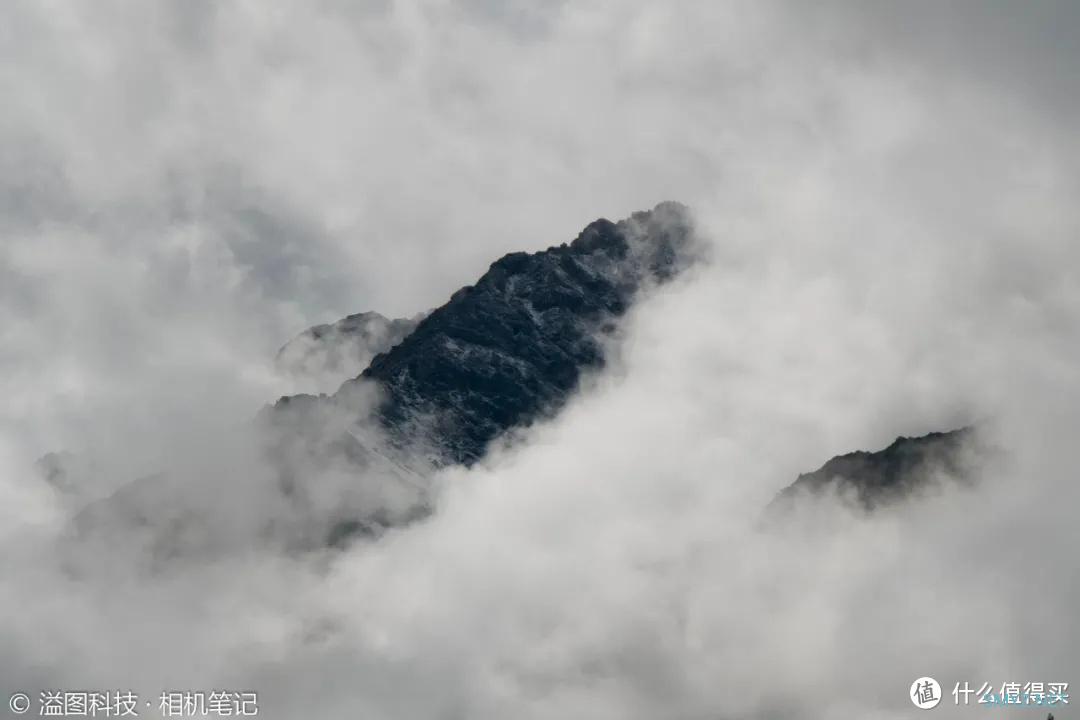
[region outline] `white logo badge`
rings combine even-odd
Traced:
[[[928,677],[921,677],[913,682],[910,689],[909,696],[915,706],[921,709],[931,709],[937,706],[941,700],[941,686],[934,678]]]

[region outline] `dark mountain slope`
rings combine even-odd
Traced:
[[[381,388],[383,399],[375,415],[396,445],[404,446],[421,437],[435,450],[436,463],[472,463],[482,456],[489,442],[510,428],[528,424],[541,415],[557,410],[577,386],[582,372],[603,365],[602,335],[614,328],[613,321],[626,312],[643,286],[668,280],[690,261],[692,227],[687,208],[675,203],[662,203],[650,212],[640,212],[616,224],[602,219],[591,223],[573,242],[535,253],[512,253],[493,263],[476,284],[457,291],[446,304],[430,313],[402,342],[375,357],[355,383],[374,382]],[[349,392],[348,382],[332,399]]]

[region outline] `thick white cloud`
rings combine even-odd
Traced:
[[[364,3],[9,3],[2,12],[0,147],[0,550],[0,690],[121,686],[144,691],[242,686],[262,692],[264,717],[487,718],[908,717],[907,685],[927,673],[943,682],[1078,681],[1075,486],[1080,301],[1075,120],[1076,53],[1059,37],[1078,22],[1066,6],[1042,2],[1024,11],[979,4],[837,4],[583,2],[540,5],[392,1]],[[653,297],[630,317],[616,360],[560,417],[478,467],[439,475],[440,509],[429,521],[334,557],[285,558],[258,548],[152,572],[130,566],[123,545],[70,558],[55,541],[68,511],[30,468],[42,452],[66,448],[91,457],[97,493],[163,467],[180,468],[175,507],[212,497],[225,508],[214,532],[237,533],[281,511],[257,491],[263,473],[242,429],[260,405],[290,388],[270,370],[275,349],[306,326],[366,309],[406,316],[438,304],[503,252],[565,242],[598,214],[617,219],[666,198],[692,204],[713,247],[711,263]],[[865,521],[826,505],[817,509],[830,532],[757,533],[758,512],[776,490],[835,454],[980,420],[1007,454],[978,492],[955,492]],[[938,714],[976,715],[953,708],[948,696]]]

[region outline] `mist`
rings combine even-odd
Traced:
[[[946,692],[937,716],[978,716],[985,708],[953,704],[954,683],[1070,682],[1079,663],[1075,442],[1080,422],[1080,297],[1075,120],[1079,58],[1061,34],[1080,22],[1071,4],[825,3],[540,3],[392,1],[362,3],[106,2],[84,7],[15,1],[2,10],[0,90],[0,444],[0,690],[136,690],[156,708],[161,691],[229,689],[259,692],[259,715],[271,718],[909,718],[911,681],[932,675]],[[279,500],[257,417],[264,406],[304,388],[273,365],[277,350],[307,327],[366,310],[407,318],[439,305],[504,253],[566,243],[597,216],[616,220],[671,198],[692,207],[706,259],[637,302],[611,342],[610,358],[557,416],[508,437],[477,464],[414,475],[388,463],[357,476],[293,455],[299,476],[316,478],[302,512]],[[912,501],[868,516],[829,496],[805,504],[777,530],[762,529],[762,511],[780,489],[837,454],[973,423],[998,454],[971,489],[944,482]],[[137,531],[112,523],[90,542],[71,533],[84,508],[162,472],[159,508]],[[337,508],[381,502],[404,514],[419,497],[432,511],[421,519],[336,549],[311,545]],[[63,450],[78,458],[75,492],[61,492],[41,478],[37,458]],[[156,535],[193,516],[179,555],[156,553]],[[344,420],[332,413],[302,430],[316,447]],[[350,418],[376,402],[362,391],[349,397]]]

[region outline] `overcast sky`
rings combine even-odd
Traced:
[[[243,685],[266,693],[267,718],[910,718],[907,687],[916,676],[935,673],[942,682],[1080,681],[1077,623],[1075,436],[1080,429],[1080,228],[1077,125],[1080,113],[1080,4],[1073,2],[859,2],[284,0],[276,2],[8,0],[0,10],[0,536],[0,691],[107,684],[149,688]],[[182,459],[189,472],[218,480],[247,465],[229,441],[259,408],[291,388],[271,368],[275,350],[306,327],[370,309],[399,318],[439,305],[502,254],[568,242],[595,217],[621,218],[667,199],[693,207],[714,260],[643,304],[631,317],[618,360],[557,419],[479,468],[446,472],[443,503],[432,521],[324,566],[261,556],[225,560],[157,579],[111,569],[105,581],[66,573],[47,546],[67,516],[31,468],[42,453],[67,449],[92,458],[105,489]],[[837,534],[795,541],[756,536],[751,520],[777,489],[836,454],[981,421],[1008,453],[977,494],[953,493],[870,522],[829,515]]]

